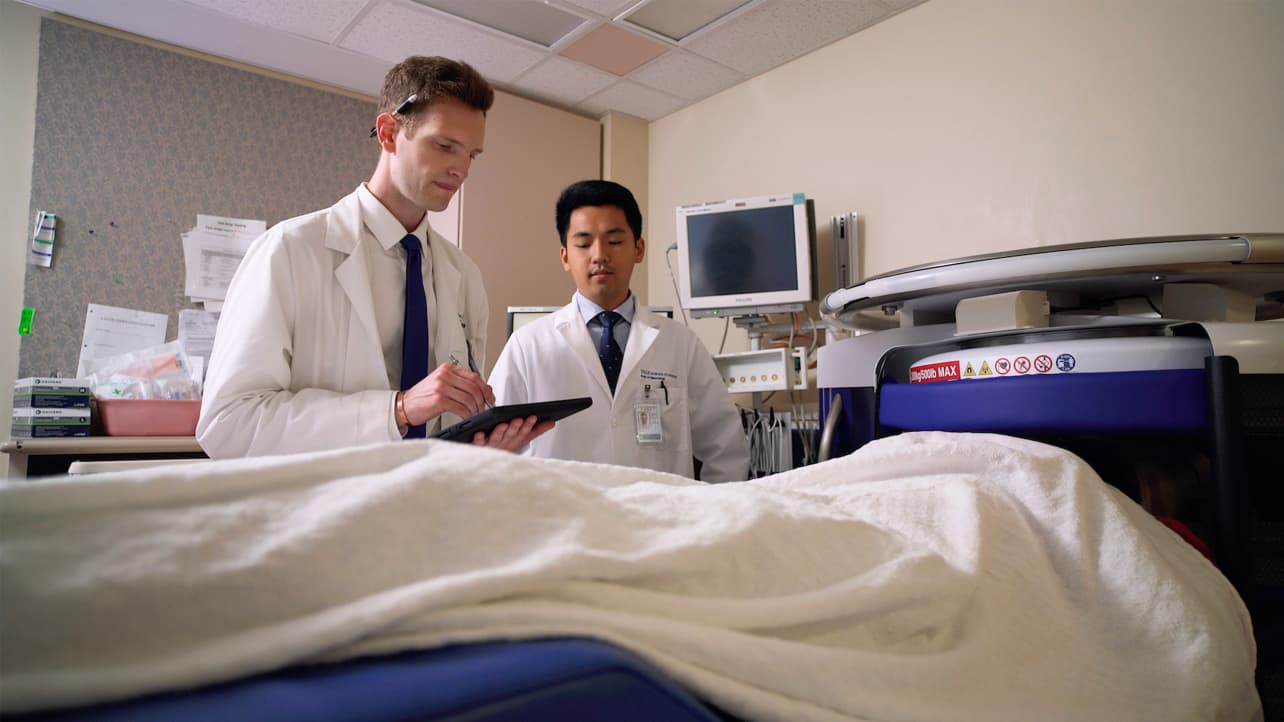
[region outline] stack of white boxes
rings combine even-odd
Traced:
[[[71,437],[89,435],[91,418],[89,386],[84,379],[72,379],[29,377],[18,380],[15,384],[11,435],[16,438]]]

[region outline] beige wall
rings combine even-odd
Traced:
[[[675,205],[699,201],[797,191],[815,198],[822,260],[821,294],[830,291],[829,217],[856,210],[865,216],[866,274],[981,252],[1081,241],[1151,235],[1284,230],[1284,3],[1273,0],[931,0],[903,14],[650,125],[650,237],[653,249],[673,242]],[[658,305],[674,298],[661,255],[651,255],[651,300]],[[695,322],[706,343],[716,349],[722,323]],[[747,349],[744,337],[733,327],[727,351]]]
[[[11,426],[12,408],[12,382],[17,377],[19,337],[16,333],[21,307],[30,231],[28,214],[33,148],[39,26],[40,11],[9,0],[0,0],[0,87],[4,87],[4,101],[0,105],[0,240],[0,305],[0,439],[8,439]],[[0,478],[6,478],[8,465],[0,457]]]
[[[460,212],[461,247],[482,269],[490,306],[487,358],[483,364],[488,371],[498,357],[506,335],[505,309],[514,305],[561,305],[569,302],[575,283],[561,267],[555,220],[555,201],[562,188],[579,179],[599,177],[601,162],[601,133],[598,121],[512,95],[499,92],[488,116],[484,153],[475,164],[464,188]]]
[[[648,278],[649,257],[654,252],[664,252],[649,245],[650,228],[647,223],[649,200],[648,177],[649,150],[648,139],[648,123],[641,119],[621,113],[609,113],[601,119],[602,129],[602,167],[601,178],[619,183],[630,189],[638,203],[643,217],[643,238],[648,239],[643,262],[636,265],[629,286],[645,305],[649,299]]]

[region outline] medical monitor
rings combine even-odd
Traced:
[[[814,211],[812,202],[800,193],[718,201],[681,206],[677,210],[677,243],[679,259],[679,292],[681,305],[695,317],[738,316],[803,310],[803,304],[816,300]]]
[[[562,306],[509,306],[507,310],[507,336],[511,336],[514,331],[531,322],[558,310]],[[653,313],[673,319],[673,308],[665,306],[649,306],[648,309]]]

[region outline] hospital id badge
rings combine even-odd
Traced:
[[[663,443],[663,435],[661,419],[661,407],[657,401],[641,400],[634,405],[635,422],[637,437],[637,444],[642,445],[654,445]]]

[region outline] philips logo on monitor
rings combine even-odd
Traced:
[[[782,195],[718,201],[682,206],[677,209],[677,226],[681,304],[695,316],[731,316],[802,310],[803,304],[815,300],[814,260],[815,254],[814,213],[812,203],[801,194]]]

